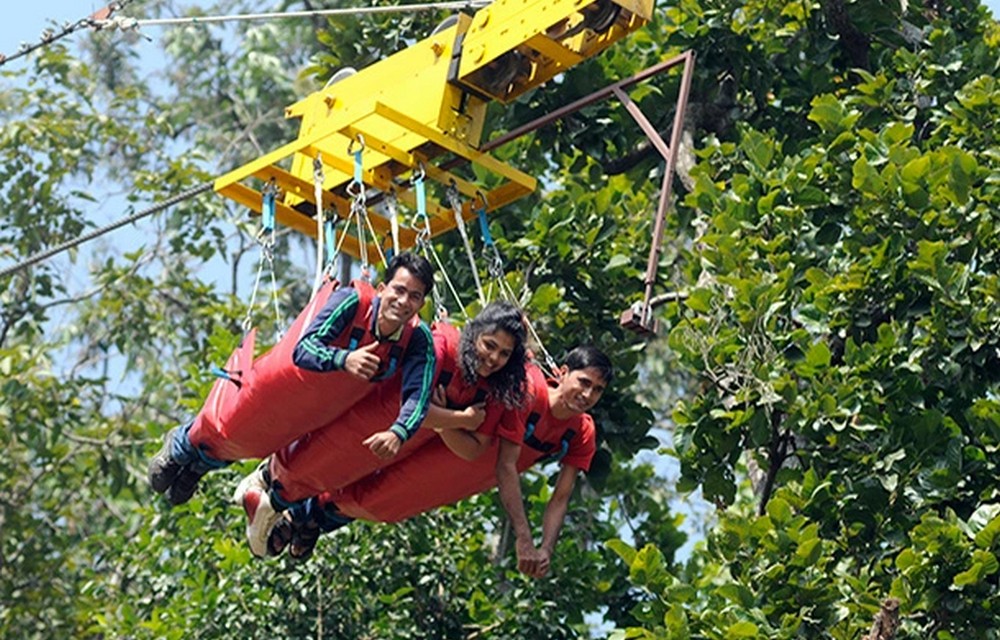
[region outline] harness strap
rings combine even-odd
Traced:
[[[541,443],[534,436],[534,432],[541,415],[537,412],[532,412],[529,416],[526,422],[525,435],[523,439],[525,443],[534,448],[538,448],[531,443]]]
[[[367,312],[371,308],[372,300],[375,296],[375,292],[371,285],[361,280],[354,280],[351,284],[358,294],[358,305],[352,320],[351,329],[349,336],[348,350],[353,351],[358,348],[360,342],[368,331],[370,322]]]
[[[455,221],[455,225],[458,230],[470,264],[470,269],[473,276],[480,304],[485,306],[486,300],[479,275],[477,266],[470,239],[469,238],[464,218],[463,207],[456,182],[452,180],[446,194],[453,211]]]
[[[357,349],[360,342],[363,338],[366,332],[366,329],[356,327],[352,327],[349,338],[348,349],[349,351],[353,351]]]
[[[314,297],[321,288],[325,271],[324,252],[325,243],[324,239],[325,227],[323,203],[322,194],[323,196],[324,175],[321,154],[318,153],[313,162],[313,181],[315,206],[316,228],[317,235],[316,240],[317,257],[315,274],[312,293]]]
[[[450,370],[442,370],[438,377],[438,384],[447,387],[450,383],[453,377],[454,372]]]
[[[533,412],[529,417],[527,421],[525,435],[522,441],[534,450],[547,454],[538,460],[540,462],[544,461],[561,460],[568,452],[570,442],[576,433],[573,429],[566,429],[562,435],[558,444],[542,441],[533,435],[540,416],[537,412]],[[558,447],[558,452],[554,454],[554,450]]]
[[[209,371],[215,376],[229,381],[236,385],[239,390],[242,386],[242,381],[235,378],[234,376],[242,377],[243,372],[239,370],[229,371],[214,364]]]
[[[395,372],[404,350],[404,346],[399,343],[403,341],[401,336],[401,340],[392,346],[388,355],[389,362],[385,370],[381,373],[377,374],[370,379],[374,382],[382,380],[392,376]]]

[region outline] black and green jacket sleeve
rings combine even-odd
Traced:
[[[343,369],[349,350],[329,345],[345,332],[350,330],[359,302],[358,292],[354,288],[346,287],[335,291],[311,323],[306,332],[298,342],[293,353],[293,361],[296,366],[308,370],[320,372],[338,371]]]
[[[433,341],[430,330],[422,321],[419,326],[413,330],[402,363],[402,383],[400,412],[390,429],[404,442],[415,433],[426,417],[432,394],[434,373],[436,364]]]

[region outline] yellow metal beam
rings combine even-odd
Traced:
[[[528,192],[533,191],[537,185],[536,179],[518,170],[495,159],[488,154],[473,148],[457,140],[452,139],[400,112],[387,105],[380,103],[376,103],[374,112],[397,123],[402,124],[443,148],[482,166],[488,170],[504,177],[525,187]]]
[[[271,165],[254,174],[254,176],[266,182],[272,179],[287,194],[292,194],[303,201],[308,201],[314,204],[315,194],[314,184],[306,181],[301,178],[278,167]],[[340,217],[345,217],[350,212],[350,202],[343,198],[327,190],[322,191],[323,209],[331,209],[336,211]]]
[[[642,26],[652,18],[653,0],[495,0],[491,4],[477,12],[465,35],[457,78],[460,83],[488,96],[505,103],[536,87],[581,61],[591,57]]]

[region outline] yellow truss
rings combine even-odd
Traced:
[[[422,170],[429,181],[454,187],[467,198],[463,206],[463,217],[475,216],[470,202],[482,194],[488,213],[532,192],[538,184],[532,177],[479,150],[488,101],[507,102],[600,51],[650,20],[654,0],[497,0],[472,16],[460,14],[456,22],[406,49],[321,89],[285,109],[287,118],[301,118],[299,138],[215,180],[214,188],[219,193],[260,214],[263,184],[271,182],[280,190],[275,212],[279,223],[315,236],[314,160],[321,160],[323,173],[322,206],[345,219],[351,212],[351,198],[346,189],[355,176],[354,161],[347,149],[363,144],[361,176],[367,193],[395,193],[401,202],[412,208],[417,205],[410,183],[402,179]],[[427,201],[432,237],[450,230],[456,225],[452,209]],[[490,189],[475,185],[450,169],[469,162],[481,168],[489,177]],[[379,237],[389,236],[390,221],[370,206],[367,215]],[[418,233],[404,225],[400,230],[400,249],[412,248]],[[342,249],[358,257],[361,248],[356,237],[346,237]]]

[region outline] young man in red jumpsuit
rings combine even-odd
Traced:
[[[230,381],[220,380],[194,422],[167,433],[163,448],[151,461],[149,472],[150,486],[174,505],[186,502],[193,494],[201,476],[234,460],[266,457],[300,437],[329,423],[377,388],[375,383],[402,378],[401,408],[395,419],[365,441],[365,446],[376,456],[389,458],[396,454],[404,441],[414,433],[426,415],[433,390],[431,382],[435,364],[430,330],[417,315],[433,285],[433,268],[424,258],[411,253],[400,253],[389,263],[382,283],[375,289],[360,280],[331,292],[315,318],[309,318],[306,309],[285,337],[229,387]],[[308,324],[303,336],[297,335]]]

